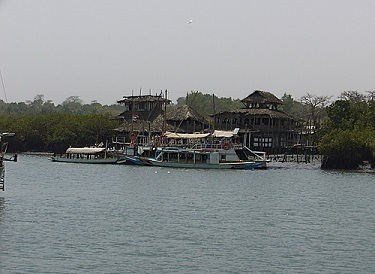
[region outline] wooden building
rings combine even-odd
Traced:
[[[140,134],[147,133],[161,133],[167,130],[166,117],[166,106],[172,102],[161,95],[140,95],[138,96],[124,96],[122,100],[116,101],[120,104],[124,105],[125,110],[116,117],[119,122],[119,126],[115,130],[119,133],[127,134],[134,133]]]
[[[287,147],[292,146],[299,141],[300,126],[297,120],[288,114],[278,109],[284,103],[271,93],[257,90],[240,101],[244,104],[244,108],[231,111],[225,111],[212,115],[215,129],[224,130],[233,130],[239,128],[239,135],[243,143],[252,149],[274,152],[281,151]]]
[[[172,132],[191,133],[202,132],[209,128],[209,122],[201,115],[196,111],[187,105],[183,105],[167,113],[167,121],[168,125],[173,126]]]
[[[124,96],[118,103],[123,104],[125,109],[125,110],[115,118],[119,121],[119,126],[115,129],[119,138],[121,137],[124,143],[131,142],[135,135],[138,142],[147,142],[146,140],[153,136],[162,135],[166,132],[192,133],[204,131],[204,129],[208,127],[208,123],[206,119],[190,107],[185,105],[177,108],[174,108],[167,112],[166,107],[172,102],[160,95],[141,95],[139,96]]]

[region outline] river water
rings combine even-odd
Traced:
[[[198,273],[375,273],[375,173],[321,171],[318,166],[310,164],[278,164],[266,170],[243,171],[239,170],[191,170],[148,167],[105,165],[83,165],[49,162],[45,156],[20,155],[18,163],[6,162],[6,192],[0,192],[0,273]]]

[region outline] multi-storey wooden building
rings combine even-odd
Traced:
[[[170,104],[171,101],[165,98],[161,95],[142,95],[138,96],[124,96],[122,100],[116,101],[120,104],[123,104],[125,109],[122,113],[117,116],[117,118],[119,121],[119,127],[115,130],[118,132],[127,133],[131,133],[135,132],[140,133],[161,133],[167,129],[166,119],[166,105]]]
[[[300,134],[300,128],[297,120],[278,108],[284,103],[271,93],[257,90],[240,101],[244,104],[244,108],[231,111],[225,111],[212,115],[215,129],[226,130],[233,130],[239,127],[239,135],[243,143],[253,149],[268,151],[273,152],[283,149],[294,144],[298,143]]]
[[[271,93],[257,90],[242,100],[245,108],[229,111],[225,111],[212,115],[213,121],[213,128],[220,130],[232,130],[239,128],[238,135],[243,144],[253,149],[274,152],[280,151],[295,144],[299,143],[301,129],[300,125],[296,119],[279,109],[283,102]],[[189,107],[185,105],[168,112],[166,112],[166,106],[172,102],[161,95],[141,95],[139,96],[124,96],[118,103],[123,104],[126,110],[116,117],[120,121],[119,126],[116,130],[119,136],[125,137],[126,141],[130,142],[130,136],[147,139],[151,136],[161,135],[168,131],[173,132],[188,133],[201,132],[207,130],[210,126],[206,119]]]
[[[166,107],[171,101],[160,95],[143,95],[138,96],[125,96],[117,102],[125,106],[125,111],[118,115],[119,125],[115,130],[118,132],[118,136],[125,137],[125,142],[130,142],[130,136],[134,137],[147,139],[149,137],[163,134],[168,131],[170,132],[191,133],[203,131],[204,129],[208,127],[208,123],[204,117],[191,108],[185,105],[167,112]]]
[[[209,122],[201,115],[196,111],[187,105],[183,105],[167,113],[167,116],[166,120],[168,125],[173,126],[172,132],[191,133],[202,132],[209,128]]]

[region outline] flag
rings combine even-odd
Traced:
[[[137,114],[133,114],[132,120],[133,122],[137,122],[138,118],[139,120],[139,115]]]

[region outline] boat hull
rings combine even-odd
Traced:
[[[261,164],[253,163],[231,163],[209,164],[201,164],[177,163],[165,162],[161,162],[155,161],[157,162],[151,162],[152,167],[153,166],[163,167],[176,168],[181,168],[202,169],[236,169],[249,170],[257,168]]]
[[[172,168],[177,168],[200,169],[234,169],[251,170],[260,167],[264,163],[248,162],[245,161],[241,162],[228,162],[215,164],[207,163],[193,163],[173,162],[161,161],[150,158],[140,157],[126,157],[126,161],[122,163],[128,164],[130,163],[134,165],[147,166],[165,167]]]
[[[90,164],[116,164],[118,160],[117,158],[96,159],[72,159],[66,158],[52,157],[49,159],[53,162],[71,163]]]

